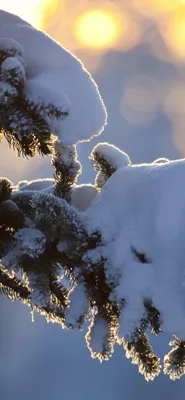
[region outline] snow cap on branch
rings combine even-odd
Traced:
[[[19,88],[20,85],[24,85],[24,84],[26,80],[25,70],[22,64],[18,58],[14,57],[8,57],[2,62],[1,67],[1,73],[0,77],[2,81],[8,82],[15,87]]]
[[[125,153],[115,146],[108,143],[98,143],[93,149],[90,155],[90,160],[91,160],[95,170],[98,172],[96,176],[95,183],[95,184],[100,191],[106,182],[115,171],[120,168],[130,165],[131,163],[129,156]]]
[[[70,115],[63,120],[50,119],[51,128],[54,132],[64,144],[73,144],[79,141],[88,140],[92,137],[101,133],[107,121],[107,115],[105,107],[96,84],[88,72],[77,58],[44,32],[38,30],[20,18],[14,15],[1,10],[0,13],[0,41],[5,43],[6,48],[7,38],[14,41],[20,45],[21,55],[23,51],[26,64],[27,80],[26,90],[29,90],[29,96],[35,99],[38,95],[43,103],[55,100],[58,106],[68,111]],[[16,54],[10,53],[11,58]]]
[[[38,257],[38,256],[44,252],[45,248],[46,241],[46,237],[44,235],[40,230],[31,228],[24,228],[19,230],[15,233],[14,237],[17,241],[19,244],[20,248],[20,252],[27,255],[32,258]]]

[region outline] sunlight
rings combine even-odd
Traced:
[[[38,28],[40,27],[41,23],[43,7],[44,7],[47,1],[45,0],[32,0],[28,1],[22,0],[0,0],[0,9],[10,12],[19,16],[25,20],[29,22]]]
[[[121,18],[119,14],[103,9],[92,9],[94,10],[89,10],[77,18],[74,28],[74,33],[76,38],[79,43],[87,47],[98,48],[100,49],[103,48],[111,47],[125,31],[127,27],[127,23],[126,18]]]
[[[165,14],[173,12],[178,9],[183,5],[184,1],[185,0],[149,0],[151,1],[145,0],[133,0],[133,4],[134,8],[136,8],[139,13],[153,17],[157,14]]]
[[[185,6],[178,11],[172,14],[172,15],[168,20],[166,24],[166,28],[164,33],[164,30],[162,26],[162,30],[165,36],[167,43],[178,56],[185,58]]]

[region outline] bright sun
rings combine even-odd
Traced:
[[[0,0],[0,9],[1,9],[5,11],[11,12],[17,15],[39,28],[40,27],[42,14],[43,7],[46,2],[46,0],[32,0],[28,1],[24,0]]]
[[[126,28],[126,20],[122,20],[116,13],[105,10],[95,10],[89,10],[77,18],[74,28],[74,33],[76,38],[79,43],[87,47],[99,48],[104,48],[109,47],[116,42]]]

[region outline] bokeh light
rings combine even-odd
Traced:
[[[92,9],[79,16],[76,21],[74,27],[74,33],[76,38],[79,43],[88,47],[99,48],[111,47],[121,35],[123,35],[127,28],[127,22],[125,18],[120,18],[119,14],[107,11],[106,9]]]
[[[154,77],[143,74],[138,74],[131,77],[131,79],[127,82],[123,95],[121,102],[121,113],[125,120],[130,123],[135,124],[144,124],[149,122],[155,117],[160,100],[160,86],[158,81]]]
[[[185,58],[185,3],[183,7],[179,10],[173,13],[162,27],[161,31],[163,34],[167,44],[175,54],[176,55]]]
[[[175,120],[184,119],[185,122],[185,114],[184,110],[185,104],[185,82],[182,82],[176,81],[174,82],[168,82],[168,86],[167,84],[166,89],[164,92],[163,103],[163,108],[167,116],[171,119]]]
[[[132,4],[135,9],[141,14],[155,17],[173,12],[181,7],[184,1],[182,0],[133,0]]]
[[[167,82],[163,89],[163,96],[161,99],[161,106],[164,113],[167,117],[170,122],[171,126],[173,143],[183,157],[185,156],[185,115],[184,111],[185,97],[185,79],[178,79],[176,80]]]

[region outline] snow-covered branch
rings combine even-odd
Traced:
[[[94,184],[78,185],[77,179],[82,170],[76,149],[76,143],[100,134],[107,123],[107,114],[97,86],[80,61],[46,34],[38,30],[16,17],[0,10],[0,131],[21,155],[32,156],[37,152],[52,155],[53,178],[41,179],[34,181],[21,181],[16,187],[6,178],[0,178],[0,292],[14,300],[19,299],[51,321],[59,323],[67,329],[83,329],[84,324],[89,324],[85,339],[92,356],[102,361],[110,358],[116,344],[121,345],[146,379],[151,380],[161,372],[160,359],[155,355],[147,337],[148,330],[157,335],[163,331],[175,335],[174,348],[164,359],[164,372],[172,379],[178,378],[185,373],[185,296],[184,237],[185,193],[184,184],[185,160],[172,161],[159,159],[150,164],[133,165],[128,155],[111,144],[99,143],[92,151],[90,159],[97,173]]]

